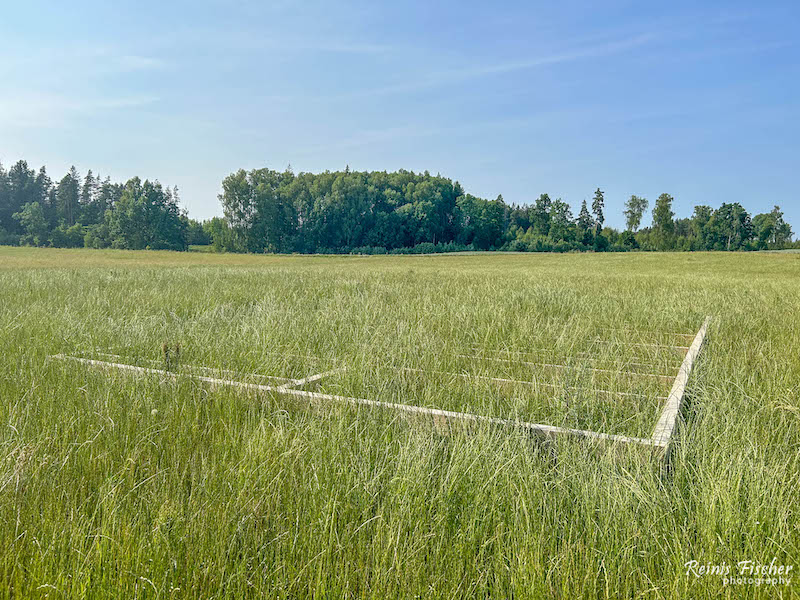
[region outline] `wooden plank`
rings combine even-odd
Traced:
[[[292,380],[289,382],[276,388],[276,391],[283,392],[293,387],[298,387],[321,380],[326,377],[340,373],[345,371],[347,369],[343,367],[313,375],[297,380]]]
[[[311,400],[321,400],[359,406],[367,406],[397,411],[412,415],[419,415],[430,417],[436,422],[451,425],[487,424],[507,429],[521,430],[538,436],[553,437],[561,435],[575,436],[595,440],[639,444],[645,446],[653,446],[652,440],[648,439],[601,433],[585,430],[581,430],[484,416],[475,414],[442,410],[403,404],[356,398],[291,389],[275,390],[282,394],[307,398]]]
[[[278,386],[269,386],[210,377],[194,374],[173,372],[160,369],[142,367],[120,363],[108,362],[60,354],[50,356],[50,358],[61,360],[69,360],[95,367],[105,369],[115,369],[140,374],[146,374],[157,375],[171,379],[176,379],[183,376],[216,386],[233,386],[256,391],[274,391]]]
[[[282,385],[269,386],[247,383],[229,379],[223,379],[198,375],[194,373],[183,373],[119,363],[102,361],[65,355],[52,355],[51,358],[63,360],[71,360],[102,368],[111,368],[145,374],[154,374],[174,379],[180,375],[184,375],[192,379],[215,385],[225,385],[245,388],[257,391],[275,391],[282,392],[292,387],[304,385],[318,381],[325,377],[342,372],[346,369],[341,368],[309,376],[301,379],[275,378]],[[210,368],[206,367],[194,367],[200,370]],[[271,376],[259,376],[262,377],[271,378]]]
[[[175,366],[180,370],[195,371],[202,373],[215,375],[219,374],[228,377],[243,377],[259,379],[281,384],[290,384],[299,381],[291,378],[265,375],[254,373],[242,373],[226,369],[194,365],[180,362]],[[102,352],[94,352],[93,355],[118,360],[131,361],[136,360],[131,358],[119,355]],[[154,365],[163,365],[163,361],[161,362],[150,359],[138,359],[138,362],[142,362]]]
[[[653,444],[662,450],[665,457],[668,457],[671,441],[684,397],[686,388],[694,363],[699,355],[704,343],[708,327],[712,319],[708,315],[695,337],[685,357],[674,382],[652,436]]]

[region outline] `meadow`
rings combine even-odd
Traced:
[[[791,253],[459,254],[427,256],[280,256],[2,247],[0,262],[0,597],[240,598],[247,597],[423,597],[611,598],[796,597],[799,583],[725,585],[720,575],[688,576],[686,562],[735,565],[744,560],[800,566],[800,255]],[[58,353],[182,372],[193,364],[238,381],[259,382],[342,369],[312,386],[320,392],[631,436],[650,436],[683,354],[707,314],[715,317],[693,375],[669,466],[638,450],[571,440],[545,445],[518,432],[482,427],[451,433],[385,410],[332,403],[309,411],[279,394],[210,387],[188,377],[135,376],[50,358]]]

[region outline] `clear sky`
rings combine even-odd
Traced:
[[[800,230],[800,2],[780,2],[468,2],[195,1],[27,2],[5,3],[0,11],[0,159],[6,166],[22,157],[34,166],[47,165],[51,177],[61,177],[71,164],[122,180],[135,175],[178,186],[191,216],[204,219],[220,213],[217,197],[223,176],[239,168],[268,167],[298,171],[338,170],[427,170],[456,179],[471,193],[492,199],[501,193],[507,202],[528,203],[543,191],[571,202],[574,211],[599,187],[606,191],[607,223],[621,227],[623,201],[633,193],[652,200],[663,191],[673,195],[678,216],[689,216],[694,205],[739,201],[754,215],[780,203],[796,233]]]

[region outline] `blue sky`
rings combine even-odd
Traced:
[[[662,191],[673,194],[678,216],[689,216],[694,205],[739,201],[754,215],[780,203],[796,232],[800,231],[800,117],[800,5],[796,2],[408,2],[148,2],[76,2],[67,3],[17,2],[3,6],[0,33],[0,159],[6,165],[22,157],[60,178],[71,164],[122,180],[138,175],[178,186],[191,216],[204,219],[220,213],[217,197],[223,176],[239,168],[269,167],[297,171],[406,169],[437,172],[457,180],[472,194],[526,204],[543,192],[570,201],[574,210],[599,187],[606,191],[607,223],[621,227],[623,201],[633,193],[654,200]]]

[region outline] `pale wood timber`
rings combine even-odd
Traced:
[[[656,425],[652,436],[653,444],[662,449],[664,456],[668,459],[670,445],[685,394],[686,388],[693,366],[699,355],[704,343],[708,327],[712,319],[708,315],[695,337],[687,353],[675,379],[671,390],[659,419]]]

